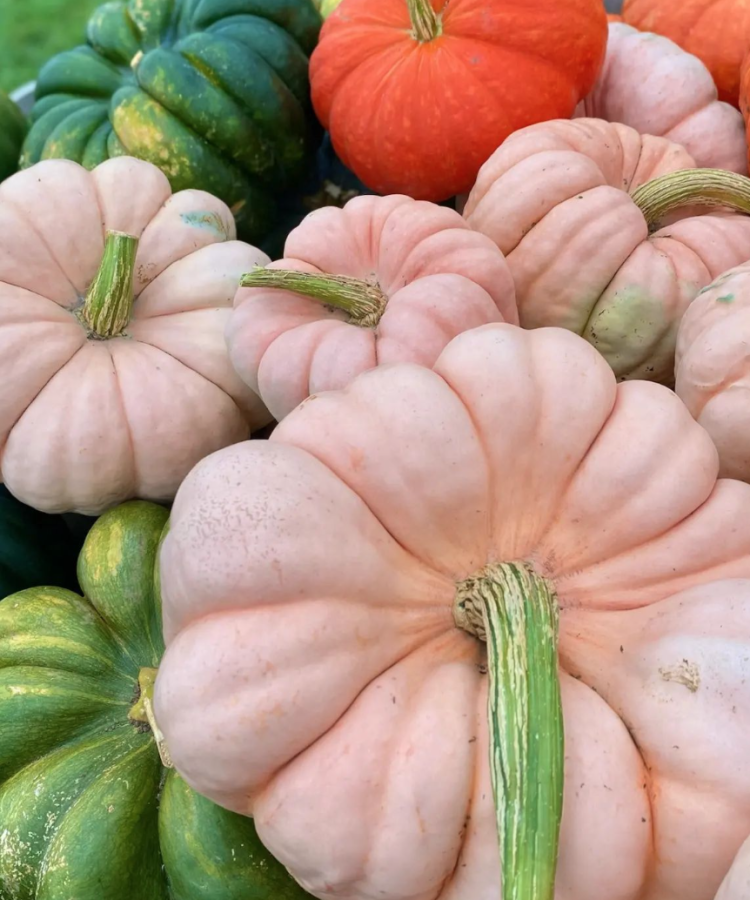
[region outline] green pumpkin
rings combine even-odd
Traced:
[[[305,174],[318,132],[309,97],[308,58],[317,41],[322,19],[310,0],[115,0],[97,9],[88,23],[88,44],[61,54],[49,61],[38,77],[31,129],[21,155],[23,168],[49,158],[70,158],[90,169],[113,156],[130,155],[144,159],[162,168],[175,191],[190,188],[204,189],[225,201],[236,215],[240,236],[252,241],[262,236],[275,218],[275,198]]]
[[[299,900],[307,896],[260,844],[251,820],[223,810],[196,794],[174,771],[162,765],[150,704],[156,671],[163,649],[155,561],[168,513],[157,505],[135,500],[103,515],[90,530],[79,559],[78,574],[86,598],[59,588],[35,588],[16,594],[0,604],[0,896],[4,900]]]
[[[11,496],[5,487],[0,485],[0,600],[21,590],[39,585],[56,585],[77,590],[76,559],[83,540],[77,538],[61,516],[48,515],[27,507]]]
[[[19,166],[19,160],[21,149],[27,129],[27,123],[19,107],[4,93],[0,90],[0,182],[15,173]]]

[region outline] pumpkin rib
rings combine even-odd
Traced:
[[[263,56],[230,35],[221,38],[221,42],[235,49],[249,70],[252,61],[256,72],[264,72],[277,104],[274,123],[265,121],[258,115],[263,112],[264,102],[250,104],[256,97],[242,96],[238,90],[230,85],[211,65],[198,54],[198,49],[180,47],[179,54],[212,82],[214,78],[223,91],[258,129],[263,140],[271,146],[275,165],[283,154],[288,130],[295,128],[301,131],[305,129],[305,111],[295,94]],[[248,176],[267,187],[283,176],[281,172],[248,171]],[[210,52],[210,45],[203,50]],[[192,61],[197,60],[198,66]]]
[[[148,88],[139,82],[137,85],[137,90],[143,93],[149,100],[163,109],[180,127],[189,133],[191,137],[197,141],[202,141],[204,140],[198,132],[187,122],[178,117],[176,113],[171,109],[164,105],[164,103],[149,92]],[[212,153],[219,157],[223,163],[233,170],[236,175],[242,177],[251,177],[242,172],[236,160],[226,154],[222,148],[216,145],[211,145],[211,149]],[[130,154],[130,149],[125,143],[121,135],[113,128],[113,134],[115,134],[118,140],[123,141],[123,145]],[[196,188],[200,190],[203,188]]]
[[[568,232],[569,237],[580,237],[589,232],[598,232],[601,224],[596,220],[579,222],[577,228]],[[514,253],[521,248],[524,240],[533,233],[534,228],[539,225],[550,215],[554,215],[557,207],[553,207],[547,213],[534,223],[533,227],[525,233],[518,244],[508,255],[508,260],[512,259]],[[526,290],[531,293],[540,280],[548,275],[554,260],[550,260],[550,266],[546,268],[540,266],[533,278],[526,283]],[[589,194],[602,188],[595,187],[582,192],[582,195]],[[625,263],[636,248],[632,249],[621,265]],[[614,275],[601,292],[602,294],[614,279]],[[594,307],[592,307],[587,324],[593,312]],[[563,202],[568,202],[575,198],[571,197]]]
[[[644,366],[649,357],[659,357],[659,351],[670,339],[674,339],[674,335],[670,331],[669,323],[665,321],[663,330],[658,340],[643,347],[643,354],[633,367],[636,371]],[[710,274],[702,258],[694,248],[680,239],[665,235],[660,239],[673,240],[690,253],[695,260],[704,268],[709,278]],[[601,296],[592,310],[590,316],[581,332],[582,336],[592,333],[594,320],[598,310],[601,303]],[[667,260],[676,283],[678,279],[678,273],[672,255],[666,249],[660,251],[663,258]],[[653,246],[658,248],[657,242],[661,232],[656,232],[651,238]],[[603,296],[617,277],[614,276],[602,293]],[[631,254],[623,265],[627,264],[630,259]]]
[[[285,69],[274,56],[265,41],[248,40],[242,26],[248,24],[247,20],[254,20],[249,16],[238,16],[225,19],[218,25],[207,30],[206,34],[227,38],[260,57],[263,61],[294,97],[303,111],[309,106],[308,65],[308,58],[296,42],[283,29],[278,29],[285,51],[296,57],[296,61],[290,65],[298,68],[298,72]]]
[[[44,389],[49,385],[59,372],[69,364],[81,350],[85,348],[86,344],[84,335],[84,341],[82,345],[76,348],[70,357],[60,369],[55,370],[45,382],[40,390],[29,402],[19,414],[11,426],[7,431],[8,436],[15,427]],[[0,445],[0,465],[4,454],[5,445]]]
[[[271,147],[275,162],[278,157],[279,150],[278,141],[274,142],[272,133],[269,129],[268,124],[256,119],[257,110],[247,106],[228,82],[220,79],[218,83],[222,88],[237,104],[240,108],[245,110],[254,123]],[[246,55],[252,54],[269,72],[273,77],[278,79],[287,91],[294,104],[299,111],[300,117],[304,117],[304,111],[295,94],[273,67],[259,54],[254,51],[250,51],[238,40],[230,36],[222,39],[235,46]],[[255,179],[261,182],[261,186],[266,182],[255,174]],[[211,73],[218,77],[217,73]],[[186,58],[192,61],[187,55]]]
[[[225,396],[239,409],[237,402],[224,388],[206,374],[190,368],[181,360],[161,347],[151,341],[142,338],[138,341],[164,354],[172,359],[189,372],[199,377],[203,378],[215,387]],[[204,312],[200,310],[193,310],[182,314],[188,314],[191,312]],[[161,317],[152,317],[156,319]],[[173,316],[173,313],[168,314]]]
[[[49,257],[55,264],[59,273],[68,284],[76,295],[80,296],[79,291],[73,283],[43,233],[38,229],[33,216],[29,216],[27,208],[18,205],[13,199],[9,199],[0,189],[0,202],[9,205],[17,216],[24,222],[43,246]],[[12,286],[23,289],[21,285],[12,284]],[[99,212],[103,219],[101,207],[99,207]],[[57,302],[52,299],[51,302]]]
[[[37,891],[42,884],[42,880],[45,876],[48,868],[50,855],[57,850],[55,838],[63,827],[66,820],[85,798],[89,791],[98,786],[98,781],[109,776],[127,763],[131,763],[147,751],[153,752],[155,742],[151,741],[121,756],[114,764],[100,773],[97,779],[93,779],[91,783],[86,786],[55,823],[54,831],[50,839],[46,844],[44,853],[38,869]]]
[[[722,572],[727,565],[746,559],[750,560],[750,553],[741,556],[727,557],[716,562],[708,568],[703,568],[699,570],[707,575],[706,581],[713,581],[724,580],[727,576]],[[563,574],[556,580],[560,587],[564,588],[565,584],[584,573],[595,572],[598,567],[619,559],[624,559],[630,551],[622,551],[621,553],[582,569]],[[675,525],[675,529],[688,526],[693,518],[697,516],[702,510],[715,501],[716,491],[713,491],[700,506]],[[672,581],[664,589],[671,592],[648,605],[654,606],[667,601],[673,596],[679,594],[685,589],[679,582],[675,585]],[[673,529],[668,529],[654,536],[635,546],[632,550],[642,550],[663,541],[667,534]],[[664,581],[656,575],[652,581],[640,581],[639,586],[643,589],[656,587]],[[618,607],[618,611],[629,612],[635,612],[645,607],[632,606],[634,607]],[[697,571],[689,568],[681,576],[683,581],[687,580]],[[717,488],[723,481],[728,483],[730,479],[718,479]]]
[[[107,349],[115,375],[115,379],[117,394],[121,410],[121,419],[124,424],[124,430],[127,436],[127,440],[130,450],[131,470],[134,483],[138,484],[140,481],[138,469],[138,463],[135,448],[135,443],[129,421],[119,373],[117,368],[117,364],[109,342],[106,343]],[[117,632],[113,632],[116,638],[120,637]],[[123,640],[123,650],[125,647],[125,641]]]

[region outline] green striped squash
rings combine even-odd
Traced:
[[[0,601],[9,595],[30,587],[49,584],[77,589],[76,560],[82,542],[67,525],[63,517],[39,512],[21,503],[11,495],[4,486],[0,485]]]
[[[22,146],[27,129],[26,121],[18,106],[4,93],[0,90],[0,182],[14,173],[18,170]]]
[[[137,156],[162,168],[176,191],[191,188],[206,190],[225,201],[236,215],[240,236],[250,241],[260,239],[274,220],[276,197],[304,176],[319,134],[309,99],[308,58],[317,41],[322,19],[310,0],[115,0],[97,8],[88,24],[88,44],[53,57],[39,73],[29,135],[23,148],[22,167],[50,158],[69,158],[91,169],[113,155]]]
[[[94,524],[81,551],[77,572],[86,597],[58,588],[34,588],[8,597],[0,606],[0,899],[5,900],[299,900],[307,896],[260,844],[251,820],[228,812],[197,796],[173,770],[164,767],[151,723],[150,698],[163,647],[155,560],[168,512],[147,502],[130,502],[107,513]]]

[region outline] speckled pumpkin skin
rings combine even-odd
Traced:
[[[104,4],[93,14],[88,26],[88,44],[54,57],[39,73],[31,130],[23,150],[22,165],[27,167],[45,158],[68,158],[90,169],[112,156],[133,155],[158,165],[169,178],[174,190],[198,187],[223,199],[236,215],[239,234],[249,239],[262,235],[274,218],[274,195],[302,176],[313,147],[316,127],[309,103],[308,56],[316,44],[322,18],[309,0],[134,0]]]

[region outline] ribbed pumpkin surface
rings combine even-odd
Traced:
[[[47,158],[69,158],[91,169],[111,156],[132,155],[157,164],[169,178],[175,191],[195,187],[213,193],[233,208],[241,235],[249,240],[262,234],[274,216],[274,197],[303,174],[316,128],[309,101],[308,55],[316,45],[321,19],[310,0],[132,0],[107,3],[94,12],[88,26],[88,44],[56,56],[42,69],[38,81],[31,130],[24,147],[22,163],[25,167]]]

